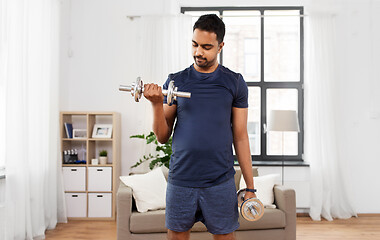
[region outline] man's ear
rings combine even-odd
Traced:
[[[223,42],[219,44],[218,46],[219,50],[218,48],[218,55],[220,53],[224,45],[224,42]]]

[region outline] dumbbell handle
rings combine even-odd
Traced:
[[[251,205],[248,205],[248,208],[252,214],[253,215],[254,215],[258,214],[257,210]],[[241,197],[241,201],[244,202],[244,197],[245,196]]]
[[[132,90],[132,86],[120,85],[119,84],[119,89],[120,91],[124,91],[131,92]]]
[[[254,215],[258,214],[257,210],[252,206],[248,206],[249,209],[252,214],[253,215]]]
[[[173,93],[174,95],[175,96],[187,98],[191,98],[191,93],[187,92],[174,91]],[[132,86],[120,85],[119,86],[119,90],[122,91],[126,91],[131,92],[132,90]],[[163,89],[162,92],[163,95],[166,96],[167,96],[168,90]],[[142,89],[142,94],[144,91],[144,86]]]

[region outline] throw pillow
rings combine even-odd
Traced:
[[[146,212],[150,210],[164,209],[166,205],[166,193],[167,183],[161,168],[157,168],[145,174],[140,174],[129,176],[121,176],[120,180],[127,186],[133,189],[133,196],[136,202],[136,205],[138,212]]]
[[[273,188],[275,184],[275,181],[278,175],[276,174],[267,174],[269,175],[257,176],[259,177],[254,177],[254,185],[257,190],[256,195],[258,199],[262,202],[265,207],[269,208],[273,208],[274,198]],[[240,189],[245,188],[246,188],[246,184],[242,175],[240,182]]]

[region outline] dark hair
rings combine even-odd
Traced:
[[[225,33],[225,25],[223,21],[215,14],[207,14],[199,17],[199,18],[196,22],[193,27],[193,32],[195,29],[199,29],[204,31],[211,32],[215,33],[217,35],[217,39],[219,44],[223,41]]]

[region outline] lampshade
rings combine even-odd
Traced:
[[[292,110],[271,110],[270,112],[268,124],[267,129],[267,131],[281,131],[283,132],[288,131],[295,132],[299,132],[299,128],[298,119],[296,111]]]

